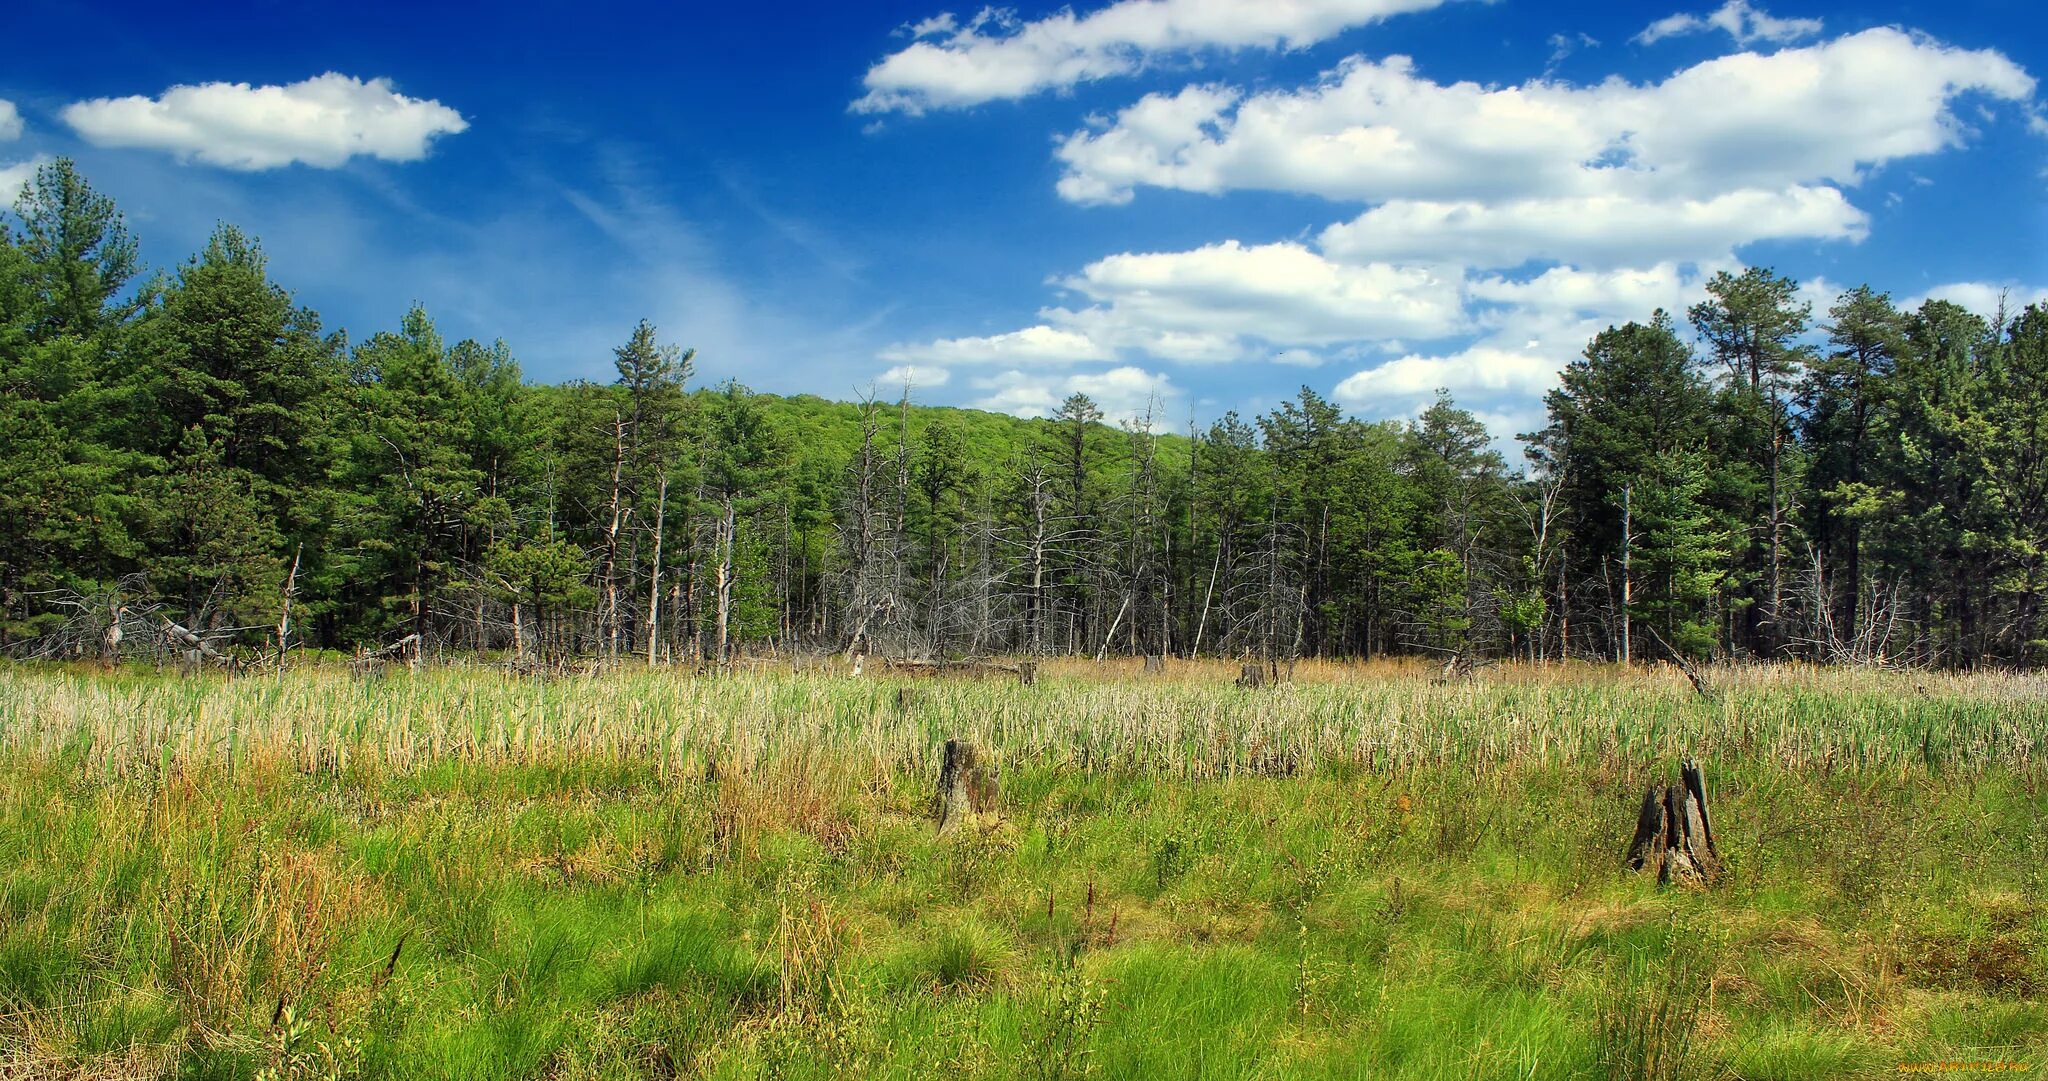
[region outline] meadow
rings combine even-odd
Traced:
[[[545,679],[457,666],[357,674],[340,665],[244,676],[38,666],[0,668],[0,1077],[534,1078],[1827,1078],[1941,1069],[2048,1071],[2048,678],[1759,667],[1713,669],[1705,696],[1673,670],[1501,665],[1448,683],[1421,665],[1302,665],[1277,687],[1238,689],[1228,666],[1173,661],[1156,674],[1125,663],[1048,662],[1035,683],[777,668],[715,676],[637,669]],[[1684,756],[1704,762],[1727,872],[1713,888],[1664,887],[1622,865],[1644,790]],[[997,807],[943,833],[933,822],[934,785],[945,740],[969,740],[1001,769]]]

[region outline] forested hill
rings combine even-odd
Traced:
[[[622,327],[610,382],[530,385],[505,343],[445,342],[419,307],[390,330],[349,341],[269,278],[261,246],[229,225],[175,271],[145,279],[117,208],[60,159],[26,185],[0,240],[0,647],[15,655],[280,659],[307,647],[477,653],[523,660],[595,655],[712,663],[765,649],[926,656],[1071,652],[1647,658],[1675,654],[1954,664],[2039,663],[2048,652],[2040,604],[2048,573],[2048,311],[1973,313],[1937,300],[1903,312],[1882,293],[1856,288],[1815,314],[1788,280],[1762,268],[1713,278],[1700,305],[1603,331],[1547,397],[1547,426],[1525,437],[1534,470],[1510,468],[1479,421],[1445,397],[1412,422],[1359,422],[1308,389],[1265,416],[1224,416],[1185,436],[1169,417],[1111,423],[1081,394],[1041,421],[885,400],[845,403],[697,384],[684,328]]]

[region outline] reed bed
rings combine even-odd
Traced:
[[[1603,666],[1504,666],[1446,684],[1419,665],[1301,665],[1277,688],[1239,690],[1220,664],[1179,664],[1165,674],[1143,674],[1133,665],[1060,662],[1030,688],[1000,678],[854,678],[834,672],[763,669],[713,676],[638,669],[539,680],[480,668],[392,669],[365,677],[341,668],[304,668],[282,676],[109,674],[87,669],[0,668],[0,752],[59,757],[94,772],[120,776],[182,764],[230,765],[254,757],[292,761],[309,770],[363,768],[404,771],[439,763],[628,763],[688,774],[711,762],[741,770],[786,759],[834,761],[877,771],[927,768],[946,738],[970,739],[1009,763],[1190,778],[1312,770],[1332,766],[1395,769],[1424,764],[1490,769],[1513,763],[1649,762],[1684,755],[1768,760],[1793,769],[2035,769],[2048,749],[2048,683],[2026,675],[1857,672],[1798,667],[1729,667],[1709,673],[1713,694],[1701,696],[1675,671],[1628,672]]]

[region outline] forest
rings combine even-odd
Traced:
[[[478,653],[530,664],[586,657],[714,665],[762,652],[937,659],[1013,654],[1222,656],[1273,660],[1422,655],[1453,664],[1488,658],[1771,659],[1950,667],[2029,667],[2048,658],[2040,601],[2048,580],[2048,310],[1972,312],[1938,299],[1906,311],[1873,287],[1854,288],[1817,313],[1789,279],[1762,267],[1713,277],[1700,304],[1600,332],[1547,396],[1544,428],[1518,434],[1526,461],[1509,461],[1484,425],[1445,394],[1412,421],[1360,421],[1310,389],[1260,417],[1113,419],[1080,394],[1043,420],[918,405],[890,388],[855,403],[696,384],[687,328],[621,327],[610,382],[529,383],[506,342],[446,341],[417,304],[391,329],[352,339],[270,278],[259,241],[223,223],[200,253],[166,273],[146,274],[118,207],[61,158],[39,168],[0,227],[0,650],[37,657],[202,656],[274,664],[297,649]]]

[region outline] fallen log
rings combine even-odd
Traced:
[[[950,675],[985,676],[1000,674],[1018,675],[1023,682],[1028,683],[1035,681],[1036,667],[1035,662],[1023,662],[1016,664],[970,660],[940,660],[930,661],[885,659],[882,663],[886,670],[919,677],[933,677]]]

